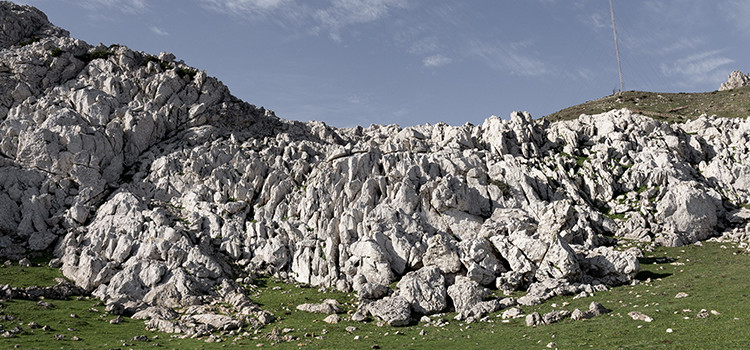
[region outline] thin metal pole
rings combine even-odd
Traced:
[[[613,32],[617,59],[619,75],[620,89],[621,92],[624,91],[623,76],[622,72],[620,54],[617,34],[615,22],[615,19],[613,5],[613,0],[609,0]]]

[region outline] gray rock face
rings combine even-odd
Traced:
[[[622,109],[554,124],[515,112],[506,120],[491,116],[481,125],[448,126],[444,123],[403,128],[396,125],[336,129],[319,122],[304,123],[279,119],[270,111],[239,101],[218,81],[165,53],[155,56],[116,45],[94,47],[49,24],[43,14],[33,8],[0,2],[3,31],[0,37],[0,256],[17,261],[28,250],[54,250],[65,276],[121,312],[136,312],[151,306],[178,308],[213,302],[226,302],[248,314],[259,312],[233,284],[235,265],[250,275],[265,274],[300,283],[362,293],[360,297],[388,305],[387,318],[402,324],[413,306],[418,313],[441,312],[444,298],[440,284],[463,315],[495,308],[499,302],[480,299],[484,286],[529,292],[517,302],[528,306],[555,295],[597,291],[632,281],[639,268],[635,251],[616,251],[607,235],[668,245],[687,244],[729,231],[737,239],[750,239],[738,205],[750,203],[750,121],[703,116],[691,122],[669,125]],[[400,294],[388,296],[386,285],[403,279]],[[160,326],[195,329],[185,324],[157,322]]]
[[[463,276],[458,276],[454,284],[448,287],[447,292],[453,302],[456,312],[463,314],[467,313],[476,305],[481,302],[484,297],[489,294],[489,290],[481,286],[475,281]]]
[[[416,271],[410,272],[403,276],[397,285],[398,291],[398,295],[409,301],[413,311],[420,314],[431,314],[443,311],[447,307],[445,279],[441,273],[439,268],[435,266],[428,266]]]
[[[69,36],[68,32],[51,24],[44,13],[33,7],[26,5],[18,5],[4,1],[0,3],[0,23],[3,23],[0,38],[0,49],[4,49],[14,45],[30,43],[43,37],[58,36]]]
[[[387,323],[391,326],[404,326],[408,325],[411,319],[411,311],[410,302],[405,298],[398,295],[394,295],[376,301],[367,305],[367,311],[374,316],[378,317]]]

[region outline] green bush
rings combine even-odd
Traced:
[[[92,51],[94,52],[89,52],[84,54],[75,56],[78,59],[82,61],[87,64],[94,60],[99,59],[106,59],[113,55],[113,53],[108,51]]]
[[[53,57],[57,57],[61,56],[64,51],[59,48],[55,47],[50,50],[50,55]]]

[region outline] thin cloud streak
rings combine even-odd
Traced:
[[[475,41],[470,44],[469,54],[481,58],[489,66],[494,69],[505,71],[518,76],[534,77],[548,74],[549,70],[544,62],[526,53],[521,51],[530,45],[527,43],[517,43],[507,44],[503,43],[495,44],[491,44]]]
[[[156,26],[151,26],[150,29],[152,32],[160,36],[169,36],[170,34],[162,29]]]
[[[722,77],[726,77],[726,72],[720,70],[721,67],[736,62],[729,58],[721,56],[721,50],[713,50],[692,55],[677,60],[670,64],[662,63],[660,69],[665,76],[676,76],[681,77],[680,85],[687,86],[702,84],[717,83],[717,81],[721,81]]]
[[[424,58],[423,63],[424,67],[427,67],[434,68],[446,65],[451,63],[452,59],[448,57],[438,54],[436,55],[431,56]]]
[[[116,0],[84,0],[77,3],[81,6],[91,11],[101,10],[102,8],[115,9],[127,13],[140,13],[147,10],[148,6],[145,0],[124,0],[120,1]]]
[[[331,38],[336,41],[341,41],[341,30],[351,25],[360,24],[376,21],[387,15],[393,9],[397,9],[406,7],[408,0],[332,0],[332,5],[327,8],[317,10],[313,16],[319,23],[321,27],[327,29]]]

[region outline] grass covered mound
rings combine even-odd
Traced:
[[[674,248],[658,248],[641,259],[642,269],[638,276],[639,284],[620,287],[585,298],[556,297],[536,307],[520,307],[524,313],[585,309],[594,300],[613,311],[591,319],[578,321],[567,319],[553,324],[527,328],[523,317],[507,320],[500,318],[502,311],[470,324],[453,320],[453,312],[433,317],[431,323],[420,322],[408,327],[393,328],[374,320],[364,323],[350,322],[346,313],[341,315],[342,322],[330,325],[322,320],[329,315],[306,313],[295,309],[301,303],[317,303],[328,298],[335,298],[348,310],[355,310],[356,296],[298,286],[267,278],[256,279],[251,298],[276,315],[277,321],[257,330],[244,328],[231,335],[216,335],[212,338],[182,339],[169,334],[146,331],[142,320],[123,318],[120,324],[109,323],[118,316],[105,313],[102,302],[92,298],[73,298],[66,300],[7,300],[0,302],[0,334],[12,336],[0,338],[0,348],[47,349],[118,348],[221,348],[231,346],[254,348],[258,346],[288,349],[304,347],[334,349],[404,348],[408,349],[461,348],[551,348],[740,348],[746,346],[749,337],[746,326],[750,312],[750,304],[743,301],[750,290],[750,257],[745,250],[732,244],[715,242]],[[22,274],[16,272],[21,266],[0,267],[0,283],[20,286],[30,279],[49,280],[50,269],[45,267],[25,267]],[[653,318],[652,322],[634,320],[627,314],[638,311]],[[50,330],[28,326],[32,322]],[[288,340],[278,343],[279,336]]]
[[[649,116],[655,119],[670,122],[681,122],[699,117],[702,114],[714,115],[718,117],[737,118],[744,118],[750,115],[750,86],[724,91],[719,91],[696,93],[664,93],[633,91],[628,91],[569,107],[544,117],[550,121],[569,120],[577,118],[582,114],[594,115],[616,109],[626,108],[636,113]]]

